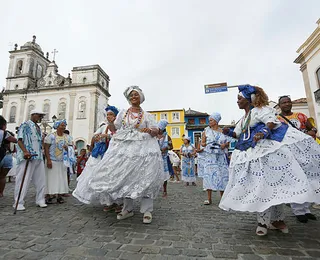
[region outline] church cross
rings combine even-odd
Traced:
[[[55,59],[56,53],[57,53],[59,52],[55,49],[52,51],[53,55],[53,61],[55,61]]]

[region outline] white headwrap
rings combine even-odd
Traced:
[[[245,95],[241,92],[239,92],[238,95],[244,98],[249,100],[249,102],[254,102],[254,101],[256,97],[256,95],[255,94],[251,94],[250,96],[251,100],[250,100],[244,96]]]
[[[130,101],[130,94],[133,90],[138,92],[140,97],[140,104],[142,104],[145,100],[144,94],[143,93],[141,89],[137,86],[131,86],[129,87],[124,91],[124,95],[130,104],[131,104]]]

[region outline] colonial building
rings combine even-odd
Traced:
[[[306,95],[310,116],[314,118],[316,122],[318,130],[320,127],[320,18],[317,22],[317,27],[314,31],[299,48],[297,52],[299,55],[294,62],[300,65],[300,70],[302,73],[305,89]]]
[[[14,50],[10,51],[10,58],[5,90],[3,94],[3,108],[2,115],[8,120],[8,129],[12,131],[23,122],[30,118],[30,111],[34,109],[40,109],[46,113],[41,126],[44,132],[50,132],[54,121],[57,119],[66,119],[68,124],[67,128],[73,137],[78,149],[83,147],[90,142],[92,136],[101,121],[105,121],[105,113],[104,109],[108,102],[109,95],[109,77],[99,65],[73,67],[72,74],[65,77],[58,73],[58,67],[53,59],[50,61],[48,51],[45,56],[40,46],[36,42],[36,37],[33,35],[33,40],[24,44],[19,49],[16,43]]]
[[[162,119],[164,119],[168,121],[168,125],[166,129],[168,133],[172,139],[173,145],[173,149],[176,150],[180,150],[182,143],[182,139],[185,133],[185,123],[184,121],[185,113],[184,109],[177,109],[175,110],[167,110],[147,111],[152,114],[153,114],[155,119],[157,122]]]
[[[191,138],[191,142],[196,146],[194,147],[198,147],[198,145],[201,140],[201,135],[205,127],[207,127],[209,122],[208,121],[209,115],[206,113],[201,112],[189,109],[185,112],[185,118],[187,134]]]

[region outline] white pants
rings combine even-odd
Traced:
[[[257,222],[263,225],[267,225],[267,226],[273,222],[278,221],[283,221],[284,219],[284,214],[283,205],[276,205],[278,206],[273,206],[262,212],[257,213]]]
[[[45,204],[45,192],[46,182],[44,164],[43,160],[31,160],[28,165],[28,167],[25,178],[21,194],[19,202],[20,205],[24,205],[24,199],[27,193],[28,188],[31,181],[32,181],[36,188],[36,204]],[[17,201],[20,188],[25,168],[26,164],[26,160],[17,165],[17,171],[14,196],[15,202]]]
[[[141,200],[140,211],[141,213],[152,212],[153,210],[153,199],[147,198],[142,198]],[[125,198],[124,201],[124,203],[122,211],[129,211],[129,212],[133,210],[133,199],[127,198]]]
[[[302,204],[292,203],[291,204],[291,208],[293,212],[294,215],[296,216],[300,215],[304,215],[308,213],[311,213],[309,209],[310,205],[310,203],[306,202]]]

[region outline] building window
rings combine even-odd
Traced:
[[[23,66],[23,62],[24,61],[20,60],[17,62],[16,71],[15,75],[18,75],[22,74]]]
[[[160,118],[162,120],[168,120],[168,114],[166,113],[161,113]]]
[[[199,120],[200,124],[206,124],[206,118],[200,118]]]
[[[188,119],[188,124],[192,125],[195,124],[195,119]]]
[[[45,101],[45,104],[43,106],[43,111],[45,114],[44,118],[42,119],[45,121],[49,121],[50,108],[50,104],[49,101]]]
[[[180,136],[180,128],[178,127],[172,127],[172,132],[171,137],[174,138],[179,138]]]
[[[180,120],[180,113],[178,112],[173,112],[172,115],[172,121],[177,122],[181,121]]]
[[[194,132],[193,136],[194,144],[196,148],[200,148],[201,136],[201,132]]]
[[[12,106],[10,110],[9,124],[10,123],[15,123],[16,119],[16,106]]]
[[[320,67],[316,72],[318,83],[320,89]]]
[[[157,114],[150,114],[152,115],[154,120],[157,121]]]
[[[85,117],[86,119],[86,101],[84,100],[80,100],[78,106],[78,118],[84,119]]]
[[[64,102],[60,102],[58,108],[58,120],[66,119],[66,103]]]
[[[28,107],[27,115],[27,119],[28,121],[31,117],[31,111],[35,109],[35,105],[34,104],[30,104]]]

